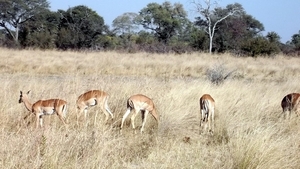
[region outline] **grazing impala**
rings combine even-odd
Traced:
[[[146,96],[141,94],[137,94],[130,97],[127,101],[127,110],[122,119],[121,128],[122,131],[123,125],[125,120],[132,110],[133,109],[135,110],[134,114],[131,117],[131,123],[134,130],[135,128],[135,126],[134,121],[136,116],[140,111],[142,114],[142,122],[141,133],[143,133],[148,113],[152,113],[151,114],[155,119],[157,122],[159,119],[159,118],[155,108],[154,104],[152,100]]]
[[[214,133],[214,112],[215,102],[213,98],[208,94],[204,94],[200,99],[200,111],[201,115],[200,126],[200,130],[204,122],[204,129],[207,130],[207,122],[208,124],[208,132]]]
[[[86,120],[87,116],[87,112],[88,108],[94,106],[99,105],[101,109],[104,113],[106,117],[105,121],[106,123],[110,115],[113,120],[114,116],[110,110],[107,102],[108,102],[109,95],[106,92],[98,90],[92,90],[80,95],[77,100],[76,104],[79,111],[79,114],[77,114],[77,121],[78,123],[78,119],[81,113],[84,111],[84,116]]]
[[[290,118],[292,110],[293,111],[294,111],[297,116],[300,115],[300,93],[291,93],[287,95],[282,99],[281,104],[281,106],[283,110],[283,113],[284,117]]]
[[[65,118],[66,116],[67,102],[63,100],[59,99],[40,100],[36,102],[33,105],[29,100],[28,95],[30,92],[29,90],[25,95],[21,90],[20,92],[20,96],[19,103],[22,103],[22,101],[25,105],[26,109],[33,113],[36,117],[36,127],[37,129],[40,124],[40,127],[43,127],[43,121],[42,116],[45,115],[51,115],[56,113],[61,121],[66,125]]]

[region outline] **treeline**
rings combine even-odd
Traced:
[[[142,51],[160,53],[170,52],[183,53],[196,51],[221,53],[228,52],[240,56],[271,56],[280,53],[295,56],[299,56],[300,52],[300,31],[291,36],[291,40],[284,44],[280,42],[280,36],[275,32],[268,32],[266,36],[261,35],[264,28],[263,24],[247,13],[240,4],[236,3],[227,5],[225,8],[215,7],[208,2],[204,8],[201,4],[194,3],[199,15],[194,22],[190,21],[182,4],[178,3],[173,4],[167,1],[161,4],[154,3],[150,3],[137,13],[125,13],[114,19],[111,29],[104,21],[104,18],[98,15],[95,11],[88,7],[83,5],[72,7],[66,10],[51,11],[49,2],[45,0],[0,0],[0,28],[0,46],[14,48],[33,48],[48,49],[71,50],[115,50],[127,52],[135,52]]]

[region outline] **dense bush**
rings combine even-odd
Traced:
[[[232,53],[238,56],[273,56],[281,52],[285,54],[294,56],[299,55],[300,33],[294,34],[290,42],[286,44],[281,44],[279,35],[275,32],[269,32],[265,37],[261,36],[261,32],[265,30],[263,24],[247,13],[240,4],[236,3],[233,6],[238,7],[240,11],[218,23],[214,36],[210,38],[207,30],[209,25],[206,20],[201,17],[201,11],[195,22],[191,22],[188,18],[182,4],[178,3],[173,4],[167,1],[161,4],[155,3],[150,3],[138,13],[126,13],[116,18],[113,22],[112,28],[105,24],[103,18],[97,14],[97,12],[86,6],[80,5],[63,10],[51,11],[47,0],[30,1],[20,1],[14,0],[0,2],[0,9],[4,12],[0,16],[1,23],[0,40],[0,46],[19,48],[35,48],[46,49],[77,50],[114,50],[133,53],[140,51],[154,53],[168,53],[170,52],[180,54],[194,52],[205,52],[209,50],[216,53]],[[224,8],[218,8],[211,19],[222,18],[225,13],[233,7],[231,3]],[[17,5],[19,1],[21,4]]]

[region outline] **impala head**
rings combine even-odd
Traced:
[[[30,92],[30,90],[25,94],[24,95],[22,91],[20,91],[20,94],[19,103],[22,103],[23,101],[23,97],[27,97],[27,96]]]

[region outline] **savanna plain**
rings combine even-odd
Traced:
[[[235,57],[228,54],[216,55],[210,55],[203,53],[181,54],[165,54],[102,52],[91,52],[24,50],[13,50],[1,48],[0,53],[0,98],[0,168],[48,168],[78,169],[87,168],[125,168],[134,169],[138,168],[151,169],[157,168],[170,169],[178,168],[249,169],[295,169],[300,167],[300,118],[293,114],[291,119],[286,120],[281,116],[282,112],[280,104],[283,97],[291,92],[300,92],[300,58],[279,55],[268,58]],[[20,91],[26,92],[31,90],[30,99],[32,103],[42,99],[59,98],[68,101],[67,126],[63,124],[56,115],[44,116],[44,127],[35,129],[35,119],[33,115],[23,119],[29,113],[23,104],[18,103]],[[149,114],[143,135],[139,131],[141,124],[141,115],[137,116],[136,121],[137,128],[135,133],[130,124],[130,117],[126,120],[123,132],[119,131],[122,117],[126,110],[126,102],[128,97],[139,93],[146,95],[152,99],[160,116],[158,124]],[[97,106],[89,109],[87,121],[82,114],[77,122],[76,98],[81,94],[92,89],[104,90],[110,95],[108,105],[116,117],[105,124],[105,115]],[[205,93],[209,94],[215,99],[216,105],[215,130],[213,135],[203,133],[199,133],[200,116],[199,99]],[[209,70],[220,70],[230,75],[220,85],[212,84],[208,74]]]

